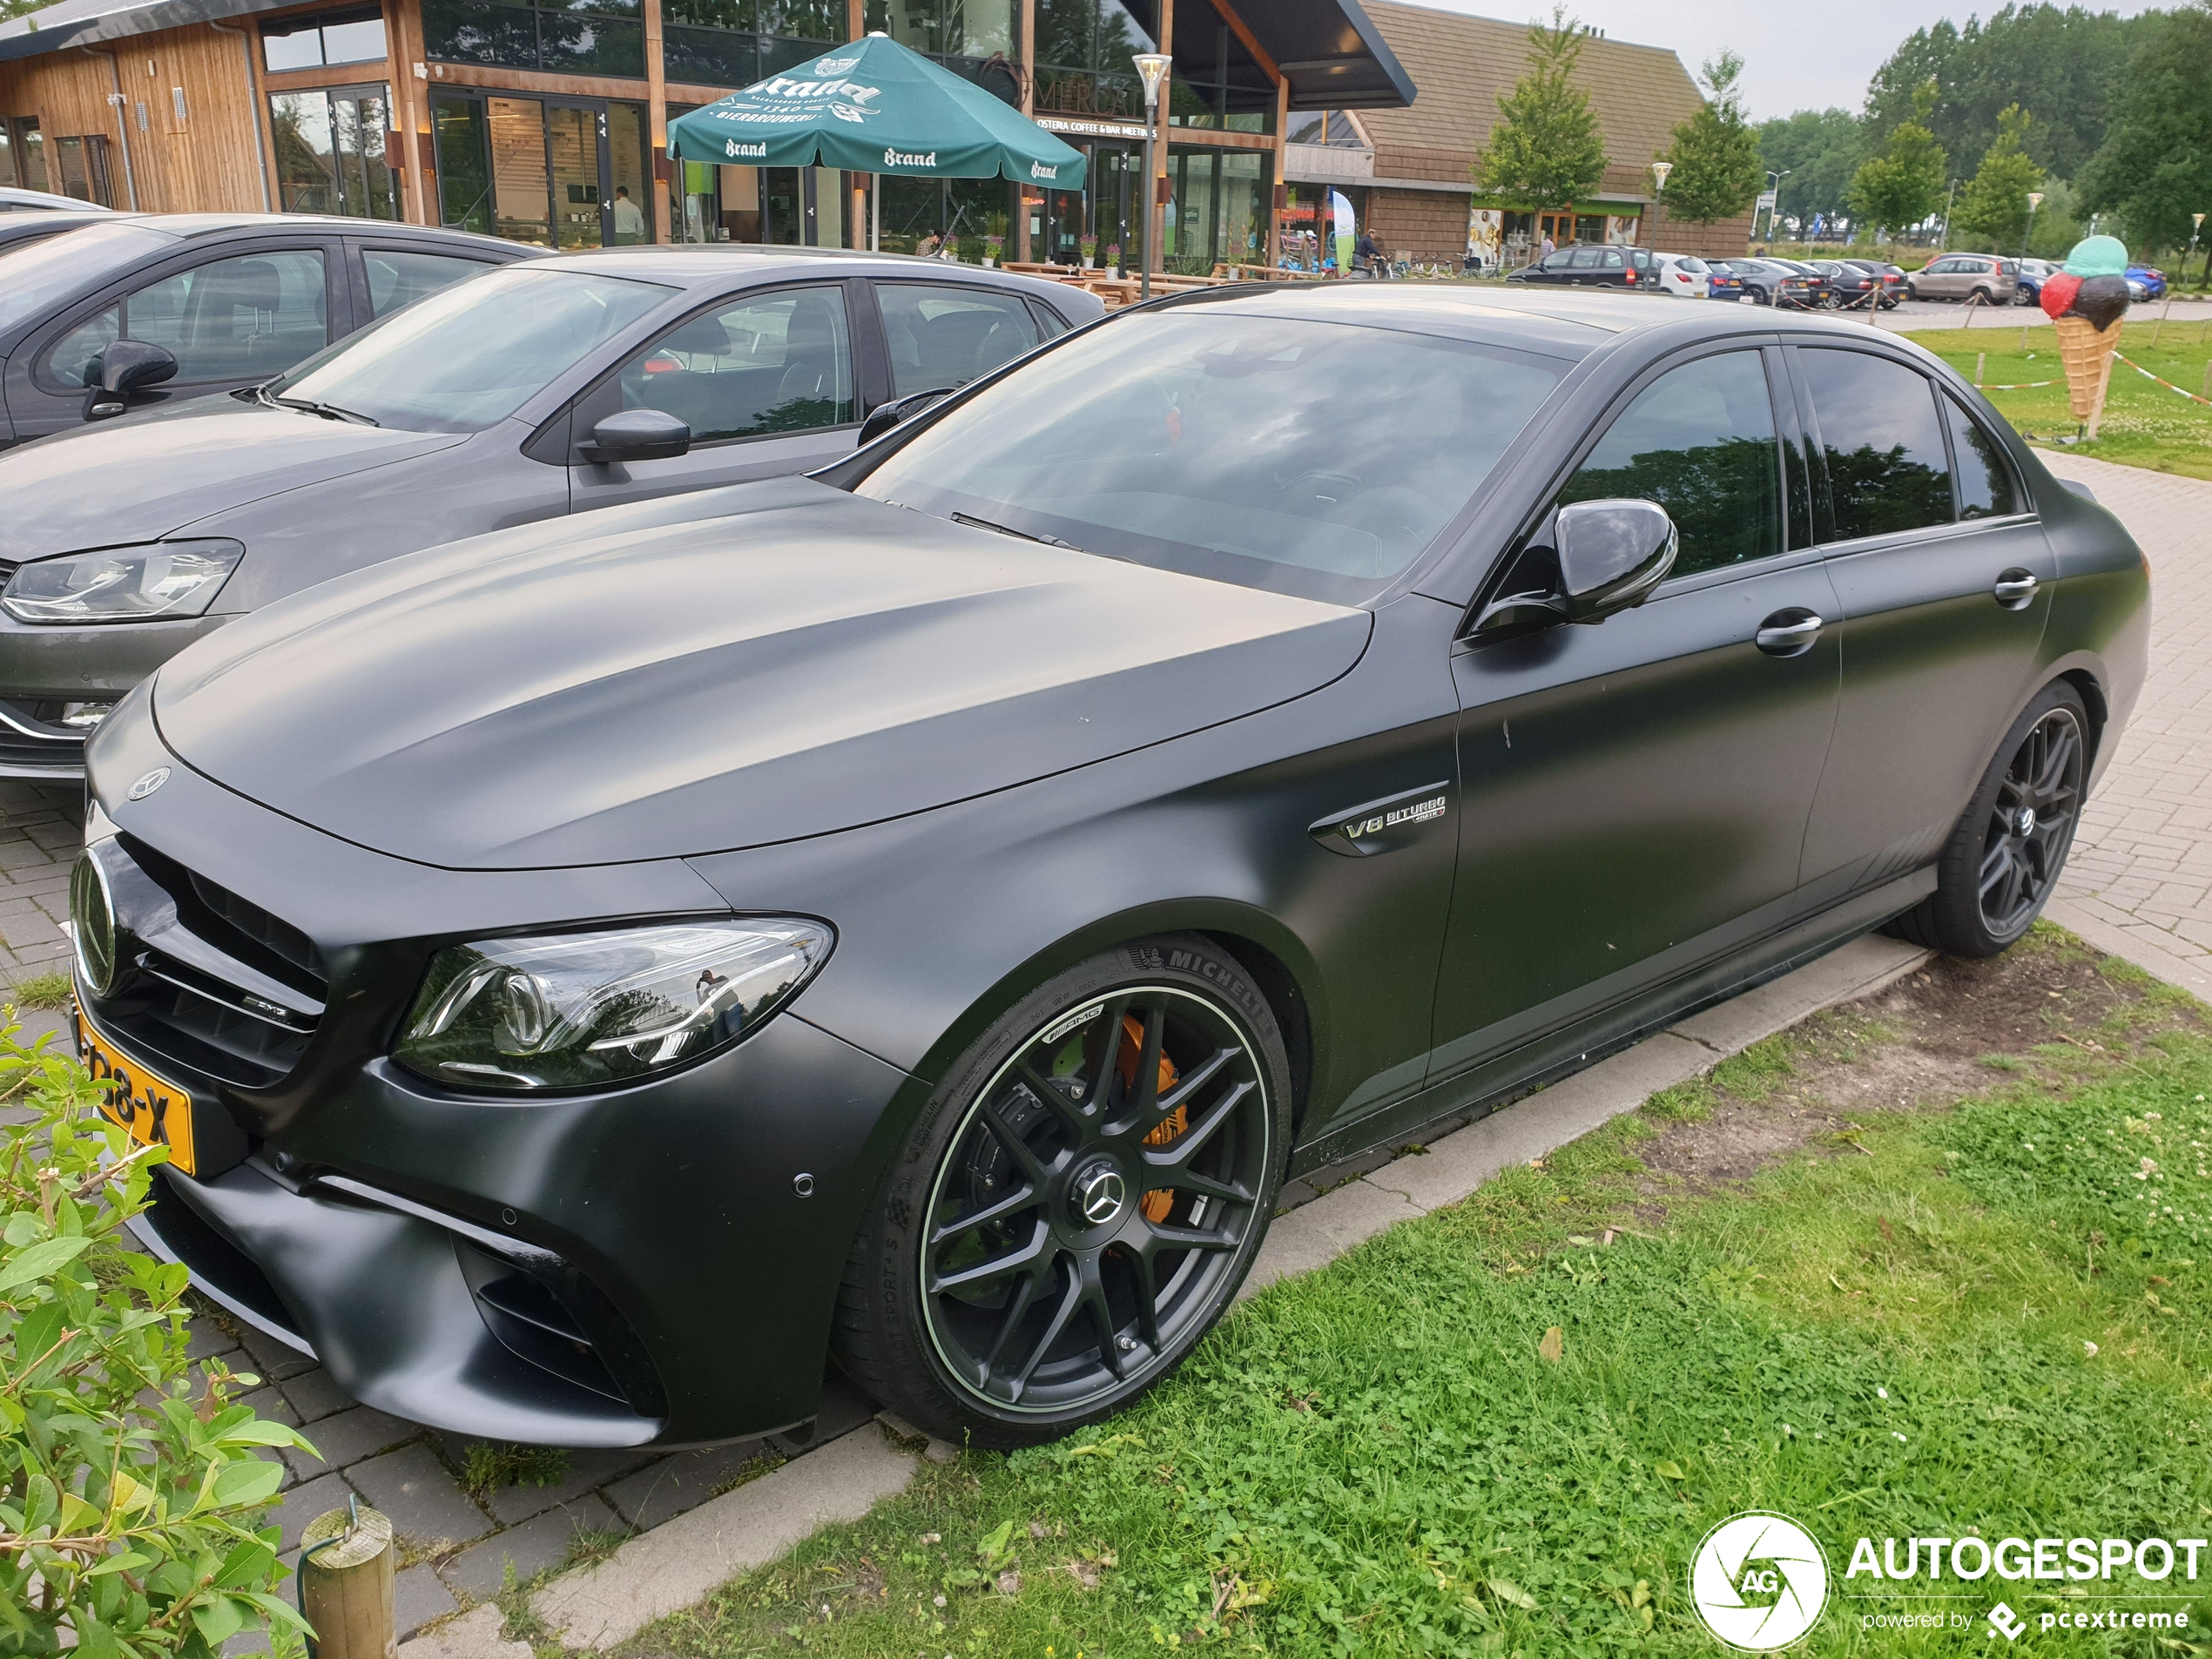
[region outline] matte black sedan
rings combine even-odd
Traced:
[[[268,379],[379,317],[462,277],[529,255],[533,250],[489,236],[352,219],[293,214],[98,214],[98,222],[57,212],[55,221],[76,226],[66,235],[32,235],[0,249],[0,448],[143,406],[206,395]],[[87,397],[105,368],[118,372],[105,400]]]
[[[804,1423],[832,1355],[883,1403],[940,1435],[1009,1447],[1100,1418],[1171,1371],[1228,1305],[1258,1249],[1282,1180],[1488,1106],[1677,1015],[1885,923],[1969,955],[2002,951],[2037,915],[2144,677],[2147,570],[2114,517],[2060,482],[1960,377],[1919,348],[1851,324],[1572,296],[1344,283],[1183,296],[1072,334],[817,474],[521,528],[332,581],[240,620],[176,658],[119,707],[90,746],[94,820],[73,887],[83,1044],[134,1132],[172,1149],[145,1234],[242,1320],[312,1351],[357,1399],[463,1434],[594,1447],[708,1440]]]
[[[719,246],[624,249],[532,260],[443,289],[240,396],[208,398],[77,431],[0,456],[0,775],[60,781],[81,775],[83,739],[123,692],[186,644],[272,599],[368,563],[480,532],[586,509],[815,468],[852,450],[861,418],[896,398],[951,388],[1103,312],[1096,297],[1069,286],[929,260]],[[381,267],[401,282],[443,279],[416,266],[459,261],[374,247],[364,254],[372,297]]]

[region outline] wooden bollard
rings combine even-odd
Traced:
[[[314,1659],[394,1659],[395,1646],[395,1557],[392,1525],[386,1516],[365,1506],[328,1511],[310,1522],[302,1534],[299,1571],[301,1608],[316,1635],[308,1648]]]

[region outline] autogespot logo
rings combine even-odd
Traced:
[[[1746,1652],[1770,1652],[1798,1642],[1817,1621],[1827,1600],[1829,1575],[1825,1556],[1817,1541],[1795,1522],[1780,1515],[1755,1512],[1735,1515],[1715,1527],[1702,1542],[1691,1564],[1689,1588],[1692,1603],[1709,1630],[1727,1646]]]

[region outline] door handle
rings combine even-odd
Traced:
[[[2031,603],[2038,586],[2038,578],[2029,571],[2016,568],[2003,571],[1993,585],[1992,593],[2001,607],[2010,610],[2023,610]]]
[[[1784,658],[1802,655],[1811,649],[1824,625],[1823,617],[1799,608],[1774,612],[1759,628],[1754,638],[1758,649],[1770,655]]]

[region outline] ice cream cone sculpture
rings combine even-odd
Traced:
[[[2072,411],[2094,438],[2108,383],[2112,354],[2119,344],[2129,294],[2125,277],[2128,253],[2123,244],[2111,236],[2092,236],[2075,245],[2060,272],[2046,280],[2040,290],[2040,305],[2054,320],[2067,377]]]

